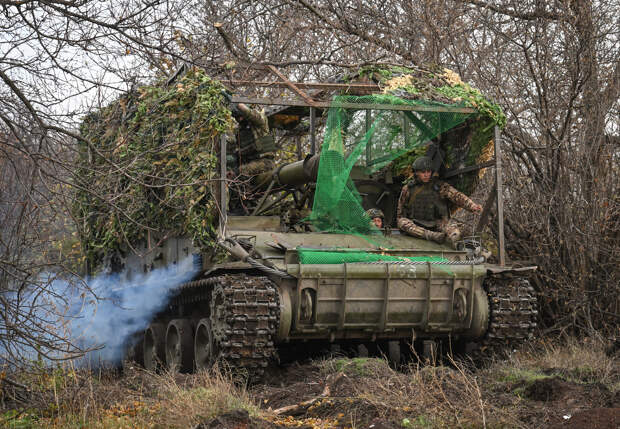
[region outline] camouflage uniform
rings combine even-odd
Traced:
[[[449,218],[448,201],[469,211],[475,211],[476,204],[471,199],[448,184],[433,177],[427,184],[416,179],[412,182],[403,186],[398,202],[397,217],[397,225],[399,229],[412,236],[420,238],[431,239],[439,242],[443,241],[443,232],[454,243],[460,239],[460,232],[455,222]],[[422,219],[416,223],[408,217],[414,214],[421,214]]]

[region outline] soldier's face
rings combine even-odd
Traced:
[[[425,183],[430,181],[430,179],[432,174],[431,170],[419,170],[415,172],[415,174],[418,179],[419,180]]]
[[[376,217],[372,219],[373,222],[377,228],[382,228],[382,219],[378,217]]]

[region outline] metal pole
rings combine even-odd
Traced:
[[[311,141],[310,154],[313,155],[316,153],[316,146],[315,125],[315,121],[316,111],[314,107],[310,107],[309,109],[310,115],[310,135]]]
[[[496,164],[495,168],[496,178],[497,206],[498,228],[498,238],[499,262],[500,266],[504,266],[506,261],[505,260],[504,226],[503,207],[502,176],[500,137],[500,129],[496,125],[494,130],[495,150],[495,158]]]
[[[408,120],[406,112],[402,112],[403,120],[403,134],[404,144],[406,148],[408,143],[409,129],[409,123],[410,121]]]
[[[302,160],[303,159],[303,155],[301,139],[299,136],[296,136],[295,139],[296,148],[297,152],[297,158],[298,160]]]
[[[223,239],[225,236],[225,227],[227,220],[227,190],[226,179],[227,175],[226,144],[226,135],[222,134],[220,138],[220,218],[219,229],[220,235]]]
[[[370,128],[371,118],[371,111],[366,109],[365,114],[365,134],[367,135]],[[369,166],[371,159],[372,153],[371,155],[372,142],[368,141],[366,145],[366,166]]]
[[[497,194],[496,184],[494,182],[493,188],[489,194],[484,204],[482,213],[481,214],[475,231],[479,234],[481,233],[487,222],[490,215],[491,210]]]

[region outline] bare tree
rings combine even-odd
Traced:
[[[269,77],[269,73],[258,65],[276,65],[291,78],[328,79],[342,72],[342,67],[358,67],[372,61],[410,65],[429,62],[438,63],[454,69],[504,106],[510,122],[505,131],[507,226],[509,250],[513,259],[527,260],[541,267],[535,279],[541,296],[545,324],[550,330],[612,328],[617,324],[619,297],[618,193],[620,61],[618,33],[618,2],[577,1],[569,2],[505,1],[489,2],[476,0],[376,1],[267,0],[253,1],[234,0],[224,3],[207,2],[201,12],[205,38],[198,37],[186,47],[196,62],[204,61],[198,53],[210,48],[206,65],[229,64],[229,72],[238,76]],[[215,39],[214,26],[221,39]]]
[[[48,253],[49,259],[42,259],[39,244],[55,240],[54,234],[32,234],[46,224],[58,232],[71,204],[70,188],[84,186],[75,173],[74,139],[81,139],[76,124],[88,107],[104,107],[112,90],[128,90],[153,75],[169,75],[183,63],[202,66],[214,77],[245,79],[276,79],[268,66],[275,66],[291,80],[329,80],[346,70],[372,63],[412,65],[431,62],[450,67],[503,105],[510,122],[505,131],[506,219],[511,257],[526,259],[540,266],[536,280],[548,329],[587,329],[617,326],[619,267],[618,99],[620,88],[618,25],[618,3],[581,0],[567,2],[454,0],[394,1],[358,0],[237,0],[193,2],[115,0],[110,2],[52,0],[36,2],[0,0],[2,19],[0,23],[0,164],[2,168],[0,209],[3,216],[0,253],[0,289],[5,292],[0,313],[11,314],[20,302],[13,295],[59,259],[59,253]],[[22,335],[6,317],[0,335],[7,343]],[[113,165],[110,170],[137,180],[124,165]]]
[[[38,355],[52,359],[76,356],[84,352],[53,326],[70,292],[61,288],[55,280],[74,276],[80,258],[70,245],[78,243],[69,210],[74,193],[71,188],[81,186],[80,177],[75,177],[75,140],[79,138],[78,125],[82,115],[93,105],[101,107],[118,90],[126,90],[149,72],[132,52],[140,47],[141,55],[155,58],[167,50],[167,44],[173,43],[171,23],[178,12],[166,1],[114,1],[105,3],[90,1],[21,1],[1,0],[0,5],[0,162],[0,193],[0,353],[3,363],[19,364]],[[78,281],[71,286],[85,293],[90,293],[85,284]],[[75,258],[69,260],[66,255],[73,251]]]
[[[618,2],[592,2],[588,1],[541,3],[467,1],[471,8],[471,19],[481,24],[485,30],[472,34],[470,49],[452,54],[466,74],[501,101],[509,116],[509,125],[505,131],[508,146],[507,197],[507,228],[510,248],[516,257],[533,261],[540,266],[537,282],[546,326],[554,330],[607,328],[611,331],[616,324],[620,301],[619,245],[617,239],[619,206],[617,197],[619,189],[618,100],[620,93],[620,46],[618,36]]]

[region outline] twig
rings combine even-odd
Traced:
[[[304,401],[300,403],[287,406],[276,409],[274,412],[277,415],[285,414],[290,415],[296,415],[300,414],[304,412],[312,405],[321,399],[323,399],[329,396],[331,391],[331,386],[336,383],[342,378],[347,376],[341,372],[336,375],[334,379],[330,383],[329,376],[326,381],[326,385],[324,389],[320,395],[312,399]]]
[[[5,378],[2,379],[2,381],[15,387],[23,389],[27,391],[29,390],[28,387],[10,379],[5,377]]]

